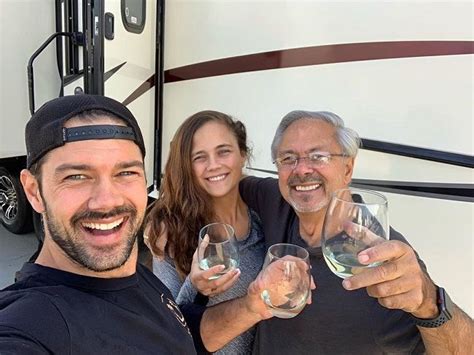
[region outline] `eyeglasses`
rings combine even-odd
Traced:
[[[328,165],[333,157],[345,157],[345,154],[334,154],[318,152],[314,152],[307,155],[309,156],[300,157],[293,155],[289,155],[278,158],[273,162],[278,167],[282,169],[286,169],[291,170],[295,169],[299,161],[306,160],[307,165],[313,168],[320,168]]]

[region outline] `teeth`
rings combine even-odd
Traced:
[[[302,186],[300,185],[295,186],[296,191],[309,191],[317,189],[320,185],[321,184],[317,184],[315,185]]]
[[[219,181],[224,179],[226,175],[219,175],[221,176],[217,176],[208,178],[208,180],[213,181],[211,182]]]
[[[92,229],[103,230],[110,230],[118,226],[123,222],[124,218],[119,219],[111,223],[106,224],[102,223],[82,223],[82,226],[86,228]]]

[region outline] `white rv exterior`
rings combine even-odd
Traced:
[[[448,290],[456,302],[472,316],[474,312],[473,297],[473,122],[473,12],[471,3],[459,1],[443,2],[419,1],[388,2],[374,1],[355,2],[307,1],[174,1],[166,1],[164,62],[165,70],[162,134],[162,160],[166,161],[170,139],[181,122],[195,112],[206,109],[220,110],[245,122],[253,149],[253,159],[248,174],[276,177],[270,154],[270,145],[275,129],[283,115],[294,109],[327,110],[338,114],[365,139],[368,147],[360,150],[353,181],[363,187],[380,190],[388,196],[391,225],[405,235],[426,263],[433,279]],[[307,62],[298,56],[309,53]]]
[[[9,0],[0,2],[0,46],[1,50],[0,61],[0,210],[0,219],[8,229],[14,232],[23,232],[32,229],[29,206],[20,187],[19,172],[25,165],[26,150],[24,140],[24,127],[31,115],[29,111],[27,81],[27,66],[28,60],[33,53],[45,39],[55,32],[54,0],[34,1],[18,1]],[[55,58],[55,50],[50,47],[38,61],[36,67],[36,77],[37,105],[57,96],[59,91],[59,78]]]
[[[73,0],[7,1],[0,1],[1,76],[0,95],[1,112],[0,117],[0,221],[10,232],[21,233],[33,229],[31,209],[19,182],[19,173],[26,164],[26,150],[24,142],[24,132],[25,124],[31,116],[29,104],[27,72],[28,60],[46,39],[57,32],[82,33],[84,38],[83,43],[74,44],[63,37],[59,42],[53,42],[38,56],[34,66],[34,109],[38,109],[44,102],[64,94],[69,95],[82,92],[109,96],[125,104],[134,114],[142,128],[147,152],[145,163],[147,170],[147,179],[150,191],[154,184],[155,119],[156,111],[155,61],[156,41],[156,0],[101,0],[93,1]],[[34,218],[36,228],[40,219]],[[61,47],[56,48],[57,43],[61,43]]]

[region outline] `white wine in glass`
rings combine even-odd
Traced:
[[[209,279],[216,279],[232,269],[239,267],[239,258],[238,249],[233,228],[229,225],[224,223],[213,223],[208,225],[207,225],[200,230],[199,237],[198,257],[199,265],[202,270],[206,270],[217,265],[224,265],[225,269]],[[201,248],[203,241],[206,236],[209,238],[207,246],[205,248]]]
[[[266,289],[260,294],[262,299],[274,316],[281,318],[291,318],[299,314],[306,304],[307,299],[310,293],[310,274],[309,255],[306,249],[295,245],[290,244],[280,243],[271,246],[268,250],[262,270],[262,279]]]
[[[374,191],[352,188],[348,188],[335,191],[328,206],[325,217],[321,241],[322,250],[326,263],[333,273],[342,278],[346,278],[361,272],[366,268],[380,265],[380,263],[364,264],[359,263],[357,256],[363,250],[384,242],[389,239],[388,204],[387,199],[381,194]]]

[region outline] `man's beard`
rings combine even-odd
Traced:
[[[295,211],[299,213],[307,213],[316,212],[324,208],[328,205],[329,201],[327,194],[324,199],[311,203],[312,196],[309,193],[308,196],[301,196],[297,199],[293,198],[292,193],[292,186],[308,183],[320,184],[318,189],[323,189],[326,194],[326,185],[323,180],[319,177],[311,176],[307,176],[301,177],[294,175],[289,178],[287,183],[289,188],[288,201]],[[304,202],[299,202],[298,200],[302,200]]]
[[[137,217],[137,212],[135,208],[129,205],[115,208],[110,211],[105,213],[90,211],[80,211],[73,215],[69,222],[69,226],[65,226],[60,223],[54,218],[47,205],[45,204],[46,210],[44,213],[44,219],[52,239],[70,258],[78,264],[90,270],[97,272],[103,272],[116,269],[124,265],[130,256],[137,237],[137,233],[140,228],[143,218]],[[126,240],[120,242],[120,245],[106,246],[91,248],[81,239],[81,220],[93,221],[113,217],[124,213],[128,214],[128,231],[122,231],[126,236]]]
[[[294,209],[296,212],[301,213],[307,213],[316,212],[326,207],[328,207],[327,206],[329,202],[327,198],[323,200],[319,201],[319,203],[312,205],[308,205],[302,204],[296,201],[290,197],[289,199],[290,204]]]

